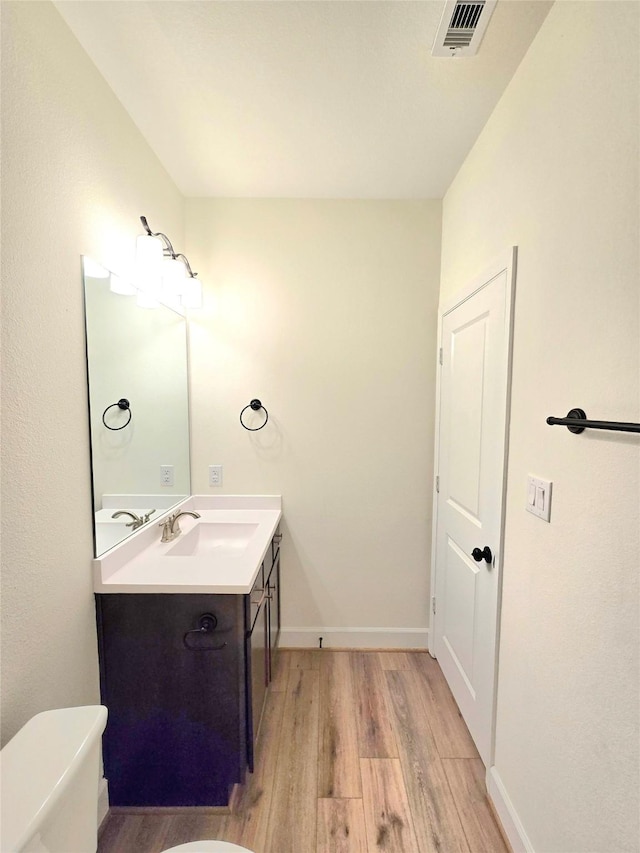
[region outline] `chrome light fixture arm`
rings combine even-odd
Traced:
[[[146,217],[142,215],[140,219],[144,229],[149,236],[160,238],[165,244],[163,247],[163,254],[172,257],[174,259],[182,259],[191,278],[197,278],[197,273],[193,271],[187,258],[183,253],[177,253],[168,237],[163,232],[153,232],[149,226]]]

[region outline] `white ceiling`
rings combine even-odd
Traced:
[[[276,0],[57,0],[56,6],[185,196],[261,197],[408,198],[442,197],[499,99],[552,4],[541,0],[499,0],[477,56],[468,58],[434,58],[429,54],[445,0]]]

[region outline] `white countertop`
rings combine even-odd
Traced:
[[[280,496],[194,496],[187,499],[172,511],[197,511],[200,516],[199,520],[183,515],[179,521],[182,534],[169,543],[160,543],[161,533],[158,524],[169,512],[159,516],[155,523],[140,530],[124,542],[94,560],[94,592],[101,593],[185,593],[249,594],[282,515]],[[169,553],[196,525],[215,523],[257,524],[246,546],[234,553],[211,551],[193,556],[177,556]]]

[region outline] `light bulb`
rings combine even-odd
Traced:
[[[162,267],[162,283],[163,297],[174,303],[181,296],[184,291],[186,280],[186,268],[184,262],[178,258],[165,258]]]
[[[137,237],[136,250],[136,287],[156,299],[160,296],[162,282],[163,246],[161,240],[149,235],[143,235]]]
[[[200,280],[194,277],[188,277],[185,282],[184,290],[182,296],[182,305],[187,308],[202,308],[202,284]]]

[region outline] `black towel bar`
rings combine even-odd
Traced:
[[[581,408],[575,408],[570,410],[565,418],[548,417],[545,422],[550,425],[558,425],[567,426],[570,432],[577,434],[581,433],[586,429],[597,429],[636,433],[640,433],[640,423],[591,420],[587,419],[586,413]]]

